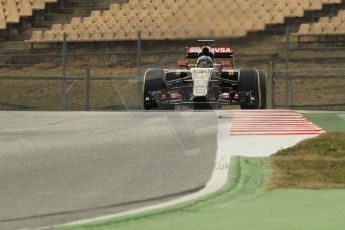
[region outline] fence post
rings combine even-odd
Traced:
[[[275,73],[275,63],[272,61],[270,61],[269,64],[269,73],[270,89],[270,109],[275,109],[275,85],[274,81]]]
[[[140,77],[141,71],[141,52],[142,50],[141,31],[138,31],[137,36],[137,61],[136,59],[137,65],[136,81],[137,83],[137,93],[136,91],[137,97],[137,110],[140,110],[141,108],[141,75]]]
[[[85,77],[84,94],[84,111],[89,111],[90,109],[90,74],[91,76],[90,71],[90,70],[91,69],[87,68],[85,70]]]
[[[293,75],[289,74],[289,79],[290,83],[289,81],[290,87],[290,93],[289,91],[290,95],[290,105],[293,109],[294,103],[294,92],[293,94],[294,90],[293,83],[293,77],[294,79]]]
[[[62,67],[61,65],[62,73],[62,79],[61,77],[62,83],[61,90],[62,92],[61,105],[61,111],[65,111],[66,109],[66,65],[67,47],[67,35],[66,31],[63,35],[62,55]]]
[[[285,96],[285,103],[286,107],[289,107],[290,104],[289,99],[289,91],[290,87],[289,77],[289,59],[290,41],[290,36],[289,27],[287,24],[286,29],[286,34],[285,51],[285,91],[286,89]]]

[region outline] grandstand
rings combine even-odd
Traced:
[[[111,0],[99,1],[83,0],[84,1],[71,0],[0,0],[0,40],[11,41],[15,40],[22,41],[28,38],[31,34],[33,30],[39,30],[37,29],[45,30],[50,27],[54,23],[66,23],[74,16],[88,16],[92,10],[97,9],[102,10],[108,8],[110,3],[120,3],[124,0]]]
[[[254,45],[251,38],[259,34],[282,34],[286,25],[292,26],[292,31],[297,30],[301,23],[312,23],[320,17],[330,17],[342,7],[342,0],[261,0],[257,1],[249,0],[233,0],[229,1],[213,0],[188,1],[188,7],[185,1],[179,0],[109,0],[97,1],[85,0],[81,1],[75,0],[0,0],[0,28],[1,39],[0,46],[7,51],[13,49],[21,49],[21,52],[36,52],[30,48],[33,46],[45,48],[36,53],[44,53],[46,48],[58,47],[53,43],[61,43],[66,32],[68,42],[78,44],[77,47],[86,42],[95,44],[105,42],[105,46],[109,46],[109,42],[135,41],[140,30],[142,40],[153,41],[179,41],[203,38],[213,38],[219,40],[232,39],[231,43]],[[271,41],[271,35],[264,38]],[[303,36],[303,30],[297,34]],[[36,46],[41,43],[43,46]],[[70,50],[74,47],[70,45]]]
[[[298,32],[294,34],[294,35],[298,36],[299,42],[299,43],[303,41],[300,39],[306,37],[311,38],[315,38],[318,40],[321,38],[333,37],[337,40],[339,36],[344,36],[345,32],[345,10],[341,10],[334,16],[330,16],[320,17],[318,21],[309,23],[304,23],[300,25]]]
[[[250,32],[263,30],[269,25],[285,23],[285,18],[300,17],[304,16],[305,11],[310,11],[321,10],[324,4],[334,4],[341,3],[341,0],[320,0],[300,1],[292,0],[279,1],[275,0],[247,1],[240,0],[234,1],[228,1],[218,0],[210,1],[208,0],[188,1],[188,8],[183,0],[163,0],[159,1],[145,0],[131,0],[127,3],[123,4],[111,4],[108,10],[100,11],[93,11],[87,18],[75,17],[67,24],[54,24],[50,30],[46,31],[34,31],[29,42],[61,42],[63,38],[63,33],[68,33],[68,41],[91,41],[136,40],[139,30],[143,40],[186,39],[194,39],[202,37],[229,38],[245,37]]]
[[[21,17],[28,17],[33,15],[33,11],[37,10],[41,10],[45,9],[46,5],[47,4],[51,3],[55,3],[58,1],[56,0],[20,0],[22,1],[1,0],[0,3],[0,29],[6,29],[7,25],[13,23],[19,23]]]
[[[61,42],[65,31],[70,41],[100,41],[135,40],[137,31],[141,31],[142,39],[147,40],[182,39],[191,39],[203,37],[228,38],[244,37],[250,32],[264,30],[267,26],[275,24],[283,24],[287,18],[303,17],[305,12],[319,10],[326,4],[339,4],[342,0],[263,0],[259,1],[241,0],[228,1],[217,0],[209,1],[205,0],[197,1],[188,1],[188,8],[183,0],[161,0],[157,1],[147,0],[131,0],[122,4],[117,1],[103,10],[86,0],[86,2],[90,9],[95,8],[90,14],[84,13],[85,17],[77,16],[70,19],[66,16],[64,20],[53,20],[50,29],[33,30],[30,42]],[[55,3],[52,8],[62,7],[68,16],[69,8],[63,8],[65,4],[63,0],[0,0],[0,30],[6,30],[9,25],[21,23],[28,17],[30,21],[37,11],[41,11],[49,7],[49,12],[51,12],[50,4]],[[299,34],[305,33],[304,26]],[[83,8],[79,3],[76,8]],[[70,4],[75,1],[66,1]],[[202,12],[207,8],[207,13]]]

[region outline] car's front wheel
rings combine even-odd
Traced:
[[[260,70],[259,73],[260,82],[261,96],[261,104],[260,109],[265,109],[267,108],[266,85],[266,73],[264,71]]]
[[[245,100],[240,103],[241,109],[265,109],[266,107],[266,77],[265,73],[254,68],[249,68],[251,69],[245,69],[240,71],[240,73],[238,81],[238,88],[240,92],[250,92],[254,100],[249,101]]]
[[[159,90],[166,88],[166,86],[164,80],[164,69],[151,68],[146,71],[144,78],[143,87],[143,106],[145,110],[150,110],[158,108],[158,104],[152,96],[150,92],[156,91]]]

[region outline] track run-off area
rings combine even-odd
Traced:
[[[33,229],[48,226],[59,226],[63,228],[79,228],[74,224],[88,224],[94,221],[106,221],[113,217],[127,218],[123,213],[131,215],[143,215],[141,211],[151,211],[161,207],[166,211],[172,207],[217,193],[215,190],[228,188],[230,180],[235,178],[241,164],[251,176],[255,174],[255,167],[265,167],[263,161],[256,158],[254,165],[234,156],[255,157],[269,156],[282,148],[290,147],[305,139],[317,136],[325,131],[296,112],[285,110],[246,111],[236,110],[228,111],[182,112],[93,112],[89,113],[75,112],[68,113],[46,112],[0,112],[0,121],[0,172],[1,176],[0,207],[0,229]],[[255,175],[251,183],[262,183],[266,175]],[[118,227],[115,220],[116,227],[132,228],[124,221],[120,221]],[[142,218],[141,223],[145,225],[146,218]],[[114,229],[108,226],[103,229]]]

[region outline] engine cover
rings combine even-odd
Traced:
[[[191,68],[192,77],[193,81],[193,96],[196,97],[207,96],[208,92],[208,88],[209,82],[212,76],[214,68]]]

